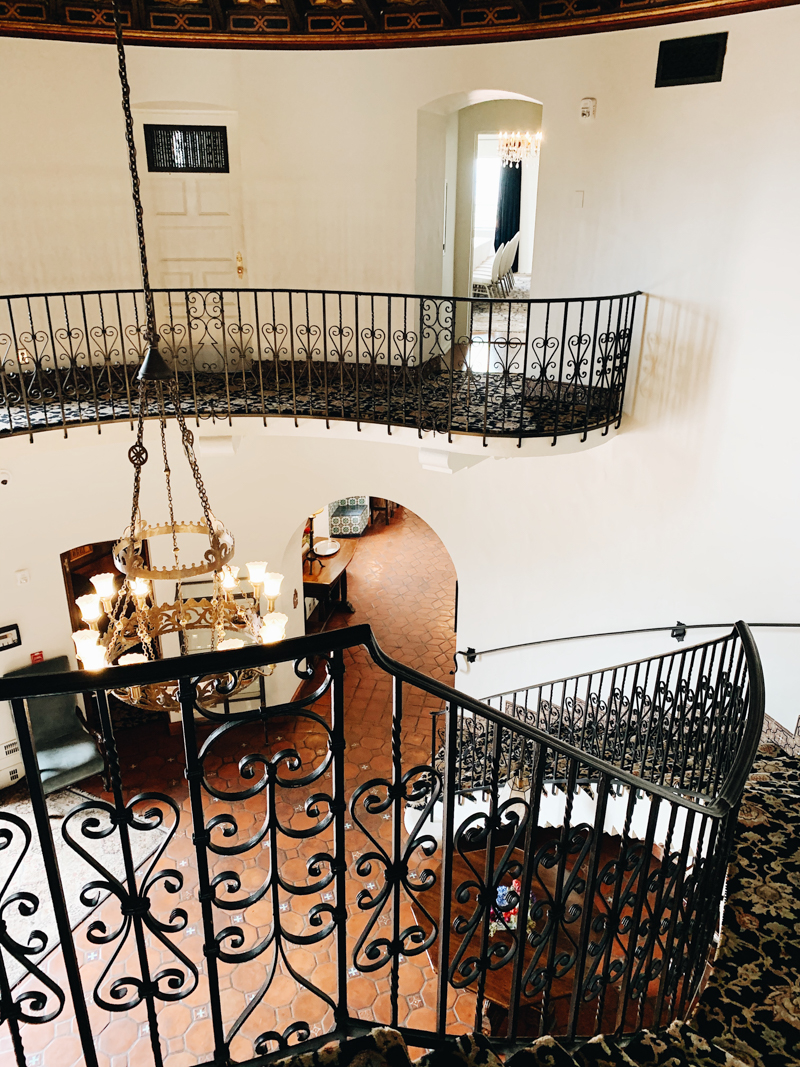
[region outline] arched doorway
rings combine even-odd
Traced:
[[[489,151],[487,139],[496,138],[500,131],[525,130],[534,135],[542,130],[542,104],[532,98],[497,90],[476,90],[450,95],[431,102],[418,111],[417,164],[416,260],[415,279],[417,292],[462,297],[471,297],[473,269],[488,252],[489,239],[481,231],[487,228],[483,221],[476,236],[476,181],[479,157]],[[538,177],[538,155],[534,154],[523,162],[520,176],[518,270],[528,276],[531,270]]]
[[[372,627],[376,640],[386,654],[425,674],[449,683],[456,645],[456,571],[448,551],[433,529],[410,509],[381,498],[356,496],[330,502],[314,518],[314,536],[316,545],[332,540],[340,546],[339,551],[313,564],[304,563],[303,574],[306,603],[306,633],[366,622]],[[337,581],[343,564],[345,580],[330,592],[329,585]],[[337,516],[336,512],[352,512],[351,516]]]

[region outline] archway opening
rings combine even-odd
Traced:
[[[367,622],[384,652],[420,672],[449,683],[456,643],[457,580],[454,564],[443,542],[426,522],[410,509],[385,498],[355,495],[330,501],[307,522],[303,542],[303,588],[307,634]],[[312,534],[315,548],[314,558],[308,557]]]
[[[533,146],[537,147],[542,123],[542,103],[518,94],[489,90],[455,94],[433,101],[418,111],[416,250],[416,289],[422,293],[461,297],[473,296],[473,281],[479,268],[489,268],[497,247],[515,238],[515,234],[504,230],[510,225],[507,208],[514,199],[516,241],[512,266],[521,274],[520,282],[526,296],[530,286],[538,180],[538,151],[526,156],[514,177],[517,184],[505,197],[506,209],[501,220],[498,174],[491,181],[489,172],[499,170],[498,137],[501,132],[519,131],[530,136]],[[502,295],[499,288],[489,294],[483,285],[478,295]]]

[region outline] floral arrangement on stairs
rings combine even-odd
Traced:
[[[521,883],[520,879],[514,879],[510,888],[504,885],[497,886],[496,905],[490,911],[489,934],[493,936],[505,929],[512,931],[517,929],[519,909],[518,903],[521,892]],[[530,935],[535,929],[536,922],[533,913],[537,897],[531,890],[527,923],[527,930]],[[511,901],[517,901],[508,906]]]

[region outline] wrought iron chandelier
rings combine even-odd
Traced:
[[[181,655],[188,651],[187,630],[208,631],[211,649],[225,650],[256,642],[271,644],[284,639],[287,616],[274,610],[283,575],[267,571],[267,562],[257,561],[246,564],[253,594],[245,595],[238,580],[239,567],[233,566],[234,536],[211,510],[195,454],[193,438],[181,411],[173,374],[159,352],[153,293],[150,285],[121,19],[118,0],[114,0],[115,29],[132,191],[136,219],[145,310],[145,355],[137,375],[139,383],[137,436],[127,455],[135,471],[130,524],[112,550],[115,564],[124,577],[118,590],[114,573],[97,574],[91,580],[96,591],[76,600],[87,628],[72,633],[77,655],[86,670],[149,661],[162,657],[161,639],[170,633],[179,635]],[[168,522],[151,526],[142,519],[139,506],[142,470],[149,457],[143,440],[145,416],[155,402],[168,503]],[[168,402],[179,427],[183,452],[193,478],[203,517],[192,522],[175,521],[166,430]],[[274,667],[241,671],[234,680],[211,676],[203,680],[198,691],[198,703],[206,708],[219,704],[251,684],[259,674],[270,674]],[[178,710],[177,685],[166,683],[115,690],[115,694],[126,703],[152,710]],[[209,542],[199,563],[185,563],[180,560],[179,537],[198,534]],[[153,567],[144,544],[163,536],[171,538],[171,566]],[[207,576],[212,588],[210,596],[183,598],[182,582],[198,576]],[[155,581],[176,581],[176,600],[171,603],[158,603],[154,586]],[[267,611],[261,614],[262,595],[267,599]],[[100,624],[105,615],[109,622],[103,633]]]
[[[536,133],[515,131],[517,132],[500,132],[498,136],[498,149],[502,166],[520,166],[523,159],[529,158],[532,152],[538,156],[542,138],[541,130]]]

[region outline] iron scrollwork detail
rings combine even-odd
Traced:
[[[40,907],[41,902],[35,894],[25,889],[13,890],[12,884],[31,848],[32,832],[27,822],[14,813],[0,810],[0,855],[7,853],[3,866],[8,873],[0,888],[0,1025],[8,1021],[12,1026],[12,1033],[16,1034],[19,1024],[38,1024],[51,1022],[61,1014],[65,1004],[65,992],[35,961],[47,951],[49,942],[47,934],[35,928],[28,932],[27,943],[18,940],[9,929],[10,914],[19,920],[33,919]],[[22,971],[26,980],[20,985],[16,980],[17,994],[13,993],[7,965],[7,959],[13,960]]]
[[[85,907],[95,908],[106,894],[117,899],[120,922],[110,930],[106,918],[94,919],[87,928],[86,938],[93,945],[114,945],[113,949],[93,992],[94,1002],[106,1010],[114,1012],[129,1011],[143,1001],[177,1001],[189,996],[196,988],[199,975],[198,968],[168,936],[181,933],[187,925],[187,911],[181,907],[173,908],[166,923],[152,912],[150,895],[160,886],[170,895],[178,895],[184,886],[184,877],[176,868],[156,869],[179,825],[181,809],[173,799],[163,794],[146,792],[136,795],[120,810],[112,804],[99,800],[79,804],[65,816],[62,828],[63,840],[100,875],[82,887],[78,898]],[[141,874],[129,868],[121,879],[103,866],[91,849],[91,843],[119,833],[148,832],[164,828],[166,810],[172,815],[163,840]],[[177,965],[162,968],[154,974],[128,975],[114,978],[105,991],[105,984],[129,938],[141,939],[144,929],[175,959]],[[130,848],[123,843],[121,852],[129,863]],[[140,805],[148,805],[143,812],[136,811]],[[72,826],[80,821],[76,834]]]

